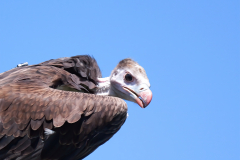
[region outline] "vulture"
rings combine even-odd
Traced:
[[[81,160],[107,141],[121,128],[127,117],[127,106],[124,100],[132,101],[138,104],[141,108],[145,108],[151,102],[152,96],[149,80],[144,69],[136,62],[129,58],[121,60],[111,73],[109,77],[102,78],[100,69],[96,61],[93,57],[85,55],[54,59],[35,65],[22,65],[0,74],[0,160]]]

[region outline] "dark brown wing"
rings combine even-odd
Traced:
[[[78,76],[81,80],[87,80],[96,84],[97,78],[101,78],[102,77],[101,72],[95,59],[92,57],[85,55],[77,55],[79,56],[68,57],[56,59],[54,59],[38,64],[41,65],[48,66],[52,66],[63,69],[73,74]]]
[[[81,91],[81,80],[76,76],[62,69],[51,66],[30,66],[17,69],[0,75],[0,153],[0,159],[12,157],[14,159],[18,157],[25,159],[33,159],[32,157],[41,156],[42,159],[80,159],[85,157],[110,138],[118,131],[126,119],[127,107],[125,102],[118,98],[75,92],[64,91],[53,89],[56,85],[61,84],[67,85]],[[44,132],[45,128],[51,129],[56,132],[47,138]]]

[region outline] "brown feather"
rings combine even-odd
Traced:
[[[10,149],[12,144],[13,139],[16,146],[11,148],[16,153],[25,154],[30,157],[36,153],[41,154],[43,158],[47,159],[53,157],[59,160],[60,156],[70,156],[74,159],[82,159],[96,149],[100,145],[107,141],[114,134],[118,131],[126,119],[127,106],[125,102],[119,98],[103,96],[93,95],[97,82],[97,78],[102,76],[100,70],[95,60],[88,56],[77,56],[75,57],[46,61],[38,65],[22,67],[8,71],[0,75],[0,135],[3,135],[0,141],[0,149],[4,149],[9,145]],[[74,89],[80,93],[57,90],[59,85],[64,85]],[[38,142],[37,147],[31,147],[33,138],[42,138],[45,142]],[[52,129],[55,133],[46,138],[44,134],[45,128]],[[22,137],[28,137],[28,140],[23,142]],[[37,152],[36,148],[40,149],[41,152]]]
[[[30,124],[32,129],[35,130],[36,130],[42,125],[44,120],[45,120],[45,118],[41,118],[43,119],[35,120],[31,119],[31,120]]]

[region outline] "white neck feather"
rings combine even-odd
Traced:
[[[98,78],[99,81],[98,84],[96,92],[97,95],[111,95],[110,92],[111,94],[111,90],[110,77],[105,77],[107,78]]]

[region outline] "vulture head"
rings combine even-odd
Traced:
[[[128,58],[121,61],[119,63],[112,72],[110,76],[111,77],[102,78],[98,78],[98,93],[96,94],[102,95],[106,95],[118,97],[127,100],[137,103],[141,108],[144,108],[148,106],[152,99],[152,93],[150,89],[150,84],[145,71],[143,67],[142,67],[136,62],[131,59]]]

